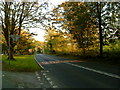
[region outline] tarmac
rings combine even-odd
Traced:
[[[47,88],[51,88],[50,84],[49,83],[46,79],[43,74],[45,72],[43,71],[29,72],[14,72],[2,71],[2,86],[3,90],[5,88],[43,88],[41,89]]]

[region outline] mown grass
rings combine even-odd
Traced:
[[[7,61],[7,56],[3,55],[2,58],[2,70],[5,71],[11,71],[26,72],[32,72],[36,71],[41,70],[41,69],[38,65],[34,59],[34,56],[32,55],[28,55],[14,56],[15,60],[16,61],[10,60],[10,64],[9,61],[8,59]]]

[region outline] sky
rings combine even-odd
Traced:
[[[41,29],[37,28],[31,28],[29,29],[31,33],[39,34],[37,36],[33,36],[34,39],[35,37],[35,40],[44,42],[44,37],[45,31]]]
[[[35,40],[44,42],[44,37],[45,31],[38,28],[33,28],[29,29],[30,31],[30,33],[34,33],[39,35],[32,37],[35,38]],[[61,4],[61,3],[65,1],[66,0],[51,0],[49,1],[55,5]]]

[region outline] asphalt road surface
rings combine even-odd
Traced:
[[[93,62],[85,62],[81,60],[76,60],[64,58],[59,57],[50,55],[41,54],[37,54],[36,56],[35,54],[35,58],[40,65],[42,65],[46,72],[44,74],[46,78],[47,79],[48,79],[53,86],[53,87],[58,88],[120,88],[120,67],[114,66],[103,64],[101,64]]]

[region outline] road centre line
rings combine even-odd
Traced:
[[[91,68],[85,67],[78,65],[70,63],[65,63],[76,67],[77,67],[87,70],[95,72],[101,74],[109,76],[115,78],[120,79],[120,76],[115,74],[109,73],[103,71],[97,70]]]

